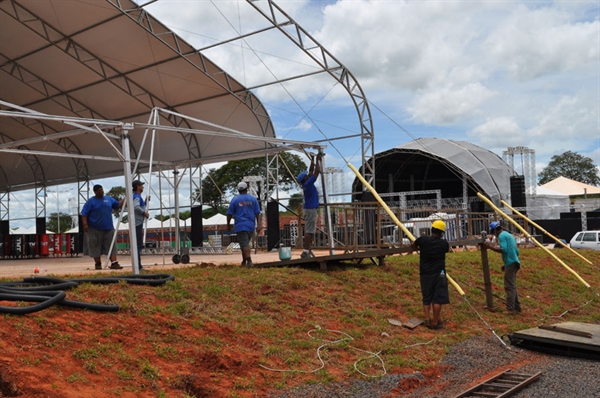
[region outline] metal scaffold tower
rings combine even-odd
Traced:
[[[535,150],[525,147],[519,146],[515,147],[510,147],[505,151],[503,151],[503,160],[515,171],[514,160],[514,155],[521,155],[521,166],[522,174],[524,177],[525,183],[526,195],[532,197],[536,196],[537,176],[535,161]]]
[[[343,201],[341,196],[337,196],[346,192],[345,187],[343,169],[336,167],[327,167],[323,172],[323,177],[325,178],[325,182],[326,188],[328,192],[332,202],[339,202]]]

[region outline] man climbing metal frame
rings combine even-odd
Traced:
[[[310,248],[316,232],[316,224],[318,216],[319,200],[319,194],[317,189],[315,183],[321,172],[322,161],[321,163],[322,154],[320,151],[316,156],[311,153],[309,154],[311,161],[310,166],[308,171],[302,171],[298,176],[298,181],[303,191],[304,201],[303,210],[304,212],[305,226],[303,242],[303,251],[300,258],[315,257]]]

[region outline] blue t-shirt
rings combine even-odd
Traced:
[[[319,206],[319,196],[317,188],[315,187],[316,177],[313,175],[308,178],[302,185],[304,196],[304,204],[303,209],[317,209]]]
[[[112,220],[113,214],[112,209],[119,209],[119,201],[109,196],[105,196],[102,198],[98,198],[94,196],[87,201],[83,207],[81,214],[83,216],[87,216],[88,220],[88,226],[98,230],[114,230],[113,219]]]
[[[512,234],[505,231],[502,231],[498,236],[498,241],[499,245],[502,250],[502,256],[503,262],[505,266],[509,266],[515,263],[520,263],[519,258],[519,252],[517,246],[516,241]]]
[[[140,194],[136,192],[133,195],[133,200],[135,220],[135,225],[137,226],[142,225],[145,219],[146,207],[146,203]]]
[[[260,214],[260,208],[257,199],[251,195],[247,194],[240,194],[235,196],[230,203],[227,214],[233,216],[234,220],[234,230],[236,233],[242,231],[253,232],[255,228],[256,215]]]

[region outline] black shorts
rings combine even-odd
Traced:
[[[423,299],[423,305],[425,306],[433,304],[449,304],[448,280],[445,274],[438,273],[436,274],[420,275],[421,290]]]

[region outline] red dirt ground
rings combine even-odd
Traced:
[[[240,397],[266,396],[274,388],[273,381],[259,365],[258,348],[261,343],[253,334],[239,335],[216,323],[205,323],[201,329],[182,322],[176,330],[169,329],[170,319],[161,319],[162,315],[158,312],[152,316],[156,322],[148,326],[147,318],[128,313],[101,313],[89,311],[54,309],[45,310],[43,318],[34,313],[18,318],[19,322],[3,322],[0,326],[0,397],[57,398],[102,397],[183,397],[188,396],[218,398],[231,396],[233,390]],[[169,383],[160,386],[137,370],[131,370],[121,377],[107,364],[98,367],[97,373],[82,369],[82,361],[65,354],[60,344],[61,336],[68,331],[70,340],[69,352],[89,347],[89,336],[93,336],[100,347],[121,344],[123,357],[152,358],[152,363],[160,369],[161,375],[170,375]],[[137,341],[147,339],[150,327],[153,333],[176,334],[173,344],[177,347],[177,358],[157,357],[156,350],[144,349]],[[406,377],[389,396],[397,396],[424,385],[434,384],[447,369],[432,362],[431,367],[421,372],[425,377],[425,381]],[[202,353],[195,349],[194,342],[208,336],[219,336],[223,348],[219,355]],[[345,373],[344,366],[326,368],[339,382],[357,377]],[[335,351],[337,363],[351,364],[357,359],[348,351]],[[251,392],[233,385],[240,378],[254,380]],[[293,385],[301,385],[308,380],[314,380],[313,375],[294,374]],[[151,293],[143,295],[146,304],[160,306],[160,299]],[[423,339],[431,338],[433,332],[419,327],[414,333],[422,334]],[[476,380],[466,381],[465,389],[490,376],[486,375]],[[391,373],[411,373],[412,369],[387,369]],[[270,294],[273,288],[264,285],[260,291],[264,296]],[[320,325],[325,328],[337,330],[344,325]],[[121,388],[124,379],[129,380],[129,388]],[[213,267],[213,263],[201,263],[201,267]],[[293,301],[302,302],[301,292]],[[73,383],[79,378],[85,378],[86,382]],[[511,364],[512,369],[519,368],[520,364]],[[150,288],[133,286],[143,291]],[[491,373],[499,373],[500,368]]]

